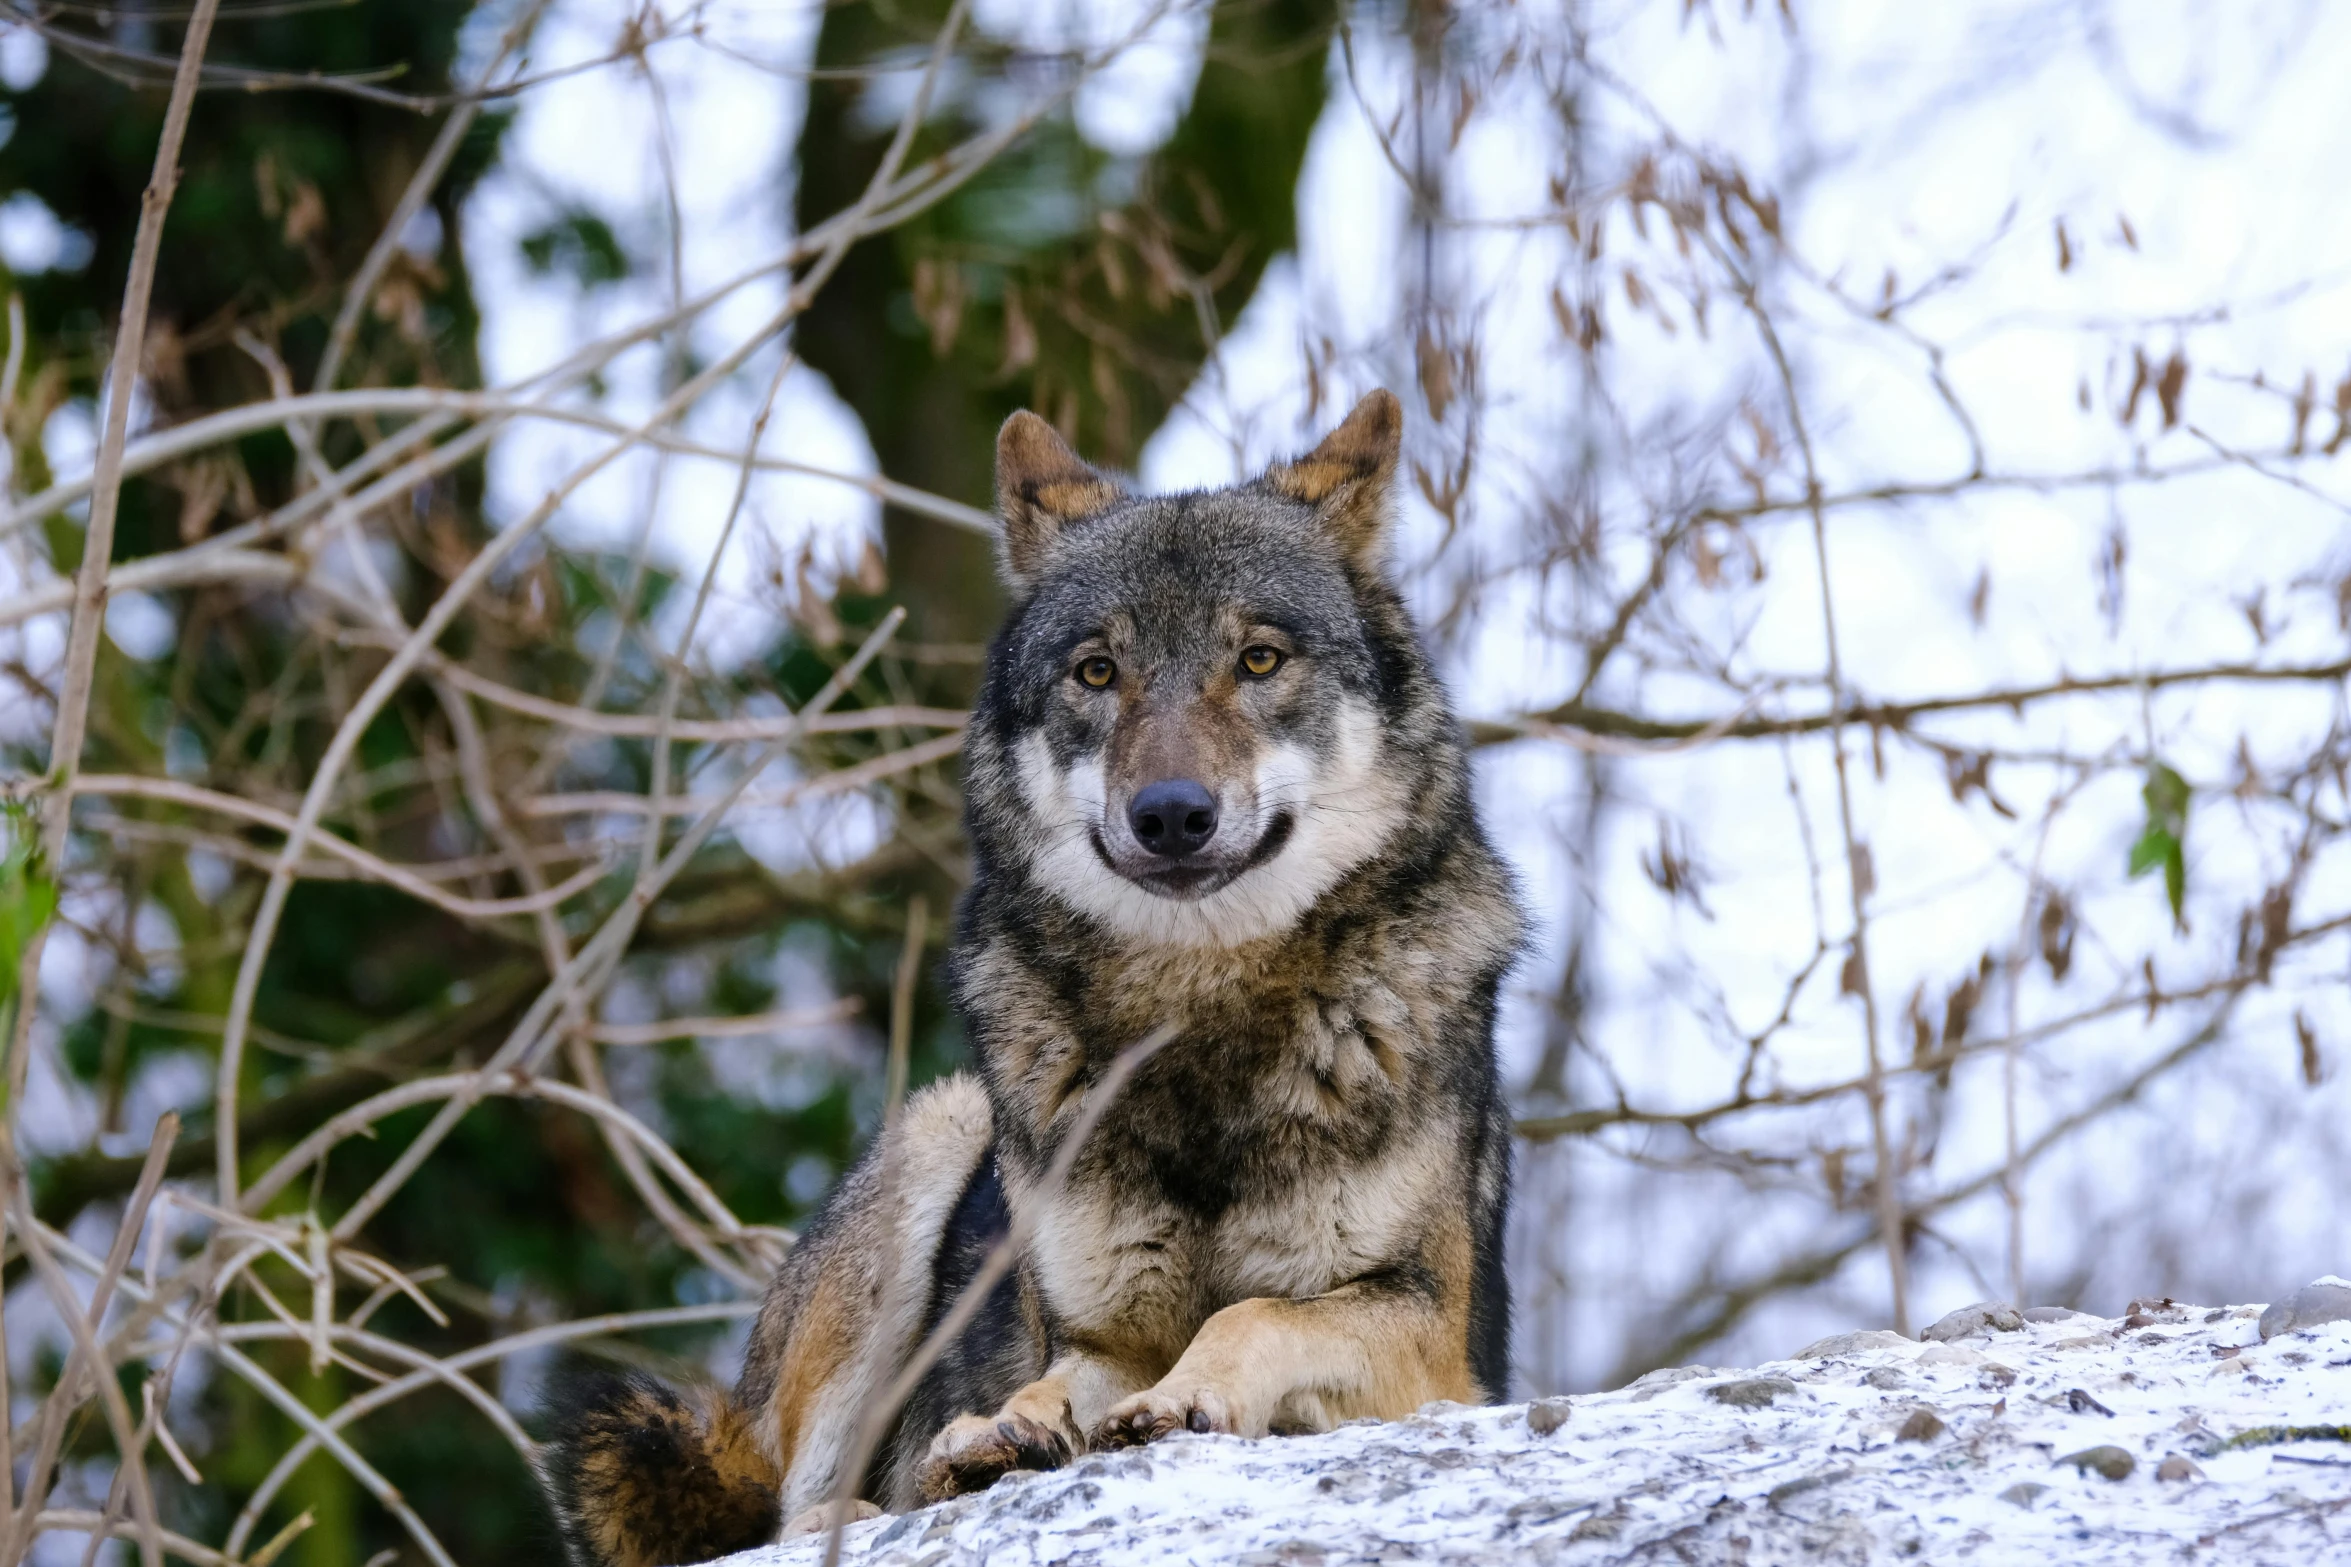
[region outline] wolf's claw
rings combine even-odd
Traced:
[[[1122,1447],[1143,1445],[1181,1429],[1199,1433],[1234,1433],[1238,1430],[1228,1401],[1213,1388],[1203,1386],[1185,1391],[1165,1391],[1156,1387],[1134,1395],[1113,1407],[1096,1428],[1089,1444],[1095,1447]]]
[[[985,1489],[1012,1469],[1047,1470],[1062,1467],[1071,1457],[1070,1439],[1061,1432],[1017,1413],[995,1416],[965,1415],[950,1423],[934,1439],[920,1469],[917,1482],[922,1499],[928,1503]]]

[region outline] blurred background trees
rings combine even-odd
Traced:
[[[0,882],[0,958],[40,945],[35,995],[11,1002],[5,1287],[14,1524],[0,1556],[61,1557],[138,1512],[67,1318],[115,1279],[97,1321],[132,1417],[152,1408],[183,1454],[144,1449],[163,1527],[257,1566],[286,1529],[288,1560],[549,1558],[516,1422],[557,1348],[722,1374],[757,1281],[904,1084],[953,1069],[961,1044],[931,977],[962,874],[953,747],[998,599],[985,531],[993,428],[1034,406],[1093,455],[1157,483],[1219,483],[1300,445],[1373,383],[1411,393],[1402,565],[1478,746],[1489,812],[1526,877],[1540,932],[1510,999],[1504,1046],[1525,1114],[1517,1235],[1523,1392],[1608,1383],[1662,1362],[1774,1354],[1824,1325],[1917,1324],[1958,1299],[2264,1294],[2341,1263],[2346,820],[2348,232],[2305,200],[2344,29],[2283,6],[2246,23],[2185,1],[2126,31],[2095,7],[1991,4],[1892,29],[1799,6],[1210,5],[221,3],[161,244],[66,856],[35,855],[111,352],[188,5],[0,3],[0,288],[12,302],[1,396],[0,709],[14,846]],[[300,1453],[318,1417],[350,1422],[348,1449]],[[2258,168],[2272,194],[2213,216]]]

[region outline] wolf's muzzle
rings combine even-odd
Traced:
[[[1198,781],[1183,779],[1157,781],[1138,791],[1129,806],[1129,824],[1137,842],[1154,855],[1177,860],[1197,852],[1214,836],[1219,818],[1216,797]]]

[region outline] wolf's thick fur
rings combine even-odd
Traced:
[[[827,1202],[769,1290],[734,1397],[694,1408],[644,1380],[612,1381],[562,1405],[546,1465],[562,1528],[578,1567],[662,1567],[749,1545],[815,1518],[860,1413],[951,1304],[1016,1211],[1032,1225],[1018,1265],[903,1409],[857,1491],[893,1511],[981,1487],[1003,1474],[1187,1428],[1257,1435],[1402,1415],[1434,1399],[1493,1400],[1507,1393],[1508,1298],[1501,1257],[1510,1147],[1492,1047],[1497,990],[1520,938],[1509,878],[1477,825],[1458,730],[1390,577],[1385,554],[1401,409],[1384,391],[1369,398],[1313,453],[1232,490],[1137,498],[1077,459],[1043,421],[1017,414],[998,440],[1002,565],[1016,602],[992,649],[964,755],[974,879],[960,910],[949,974],[979,1068],[920,1093]],[[1092,1086],[1121,1050],[1165,1024],[1178,1032],[1112,1103],[1057,1192],[1043,1176]]]

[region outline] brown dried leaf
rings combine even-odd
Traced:
[[[1840,969],[1839,988],[1840,995],[1865,995],[1867,991],[1867,976],[1865,962],[1860,947],[1854,947]]]
[[[2062,217],[2055,222],[2055,236],[2057,248],[2058,266],[2061,273],[2069,272],[2075,257],[2066,225]]]
[[[2133,379],[2121,415],[2121,423],[2126,427],[2134,422],[2141,394],[2148,386],[2152,377],[2152,367],[2141,347],[2133,346]]]
[[[2323,1063],[2315,1031],[2302,1011],[2296,1010],[2295,1027],[2299,1047],[2301,1071],[2307,1087],[2319,1087],[2323,1079]]]
[[[2180,416],[2180,399],[2189,368],[2182,352],[2176,348],[2165,364],[2155,388],[2162,413],[2163,427],[2168,430],[2177,426]]]
[[[1947,1051],[1954,1049],[1966,1040],[1974,1012],[1982,997],[1986,969],[1980,964],[1978,973],[1964,980],[1948,994],[1941,1042]]]
[[[1704,530],[1698,530],[1691,537],[1691,554],[1696,575],[1701,585],[1710,589],[1720,587],[1723,578],[1722,567],[1723,556]]]
[[[2275,958],[2290,936],[2294,886],[2290,881],[2265,890],[2258,912],[2260,940],[2254,954],[2254,967],[2258,981],[2266,985],[2270,980]]]
[[[1441,421],[1454,396],[1454,369],[1452,356],[1424,323],[1419,333],[1417,347],[1417,366],[1419,383],[1433,420]]]
[[[328,218],[327,208],[317,186],[306,180],[297,182],[293,200],[286,212],[282,230],[284,241],[288,246],[301,246],[324,229]]]
[[[2062,983],[2070,968],[2076,924],[2069,902],[2060,891],[2052,889],[2043,901],[2038,921],[2038,942],[2040,954],[2049,968],[2053,982]]]
[[[1027,313],[1019,290],[1007,288],[1004,299],[1003,357],[997,371],[998,378],[1006,377],[1027,368],[1035,362],[1038,352],[1038,337]]]
[[[952,349],[960,333],[966,298],[962,269],[953,262],[927,256],[916,260],[912,280],[912,297],[915,313],[926,327],[934,356],[944,358]]]

